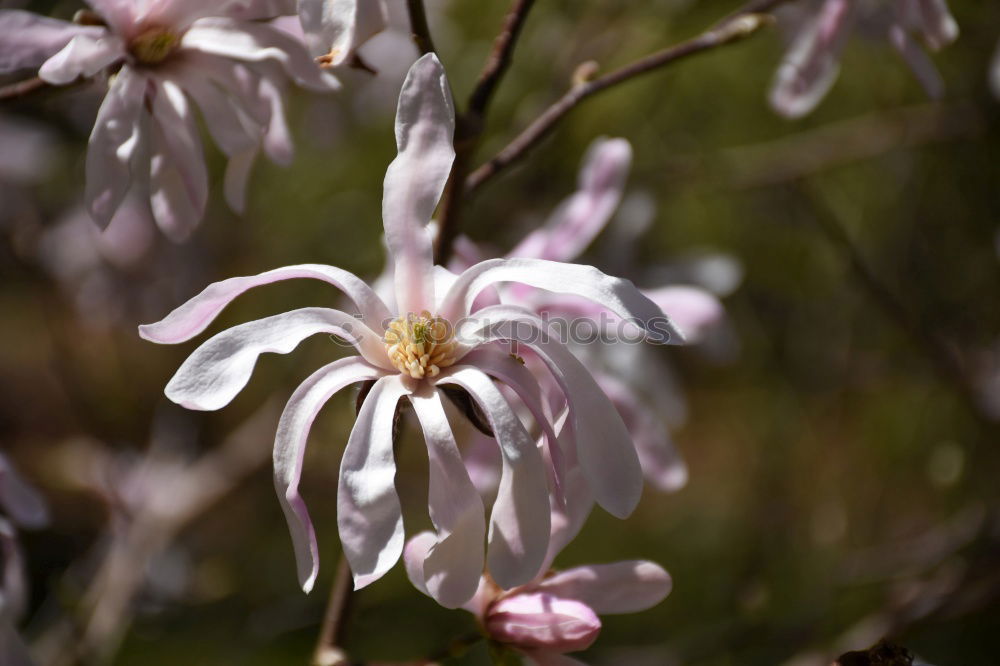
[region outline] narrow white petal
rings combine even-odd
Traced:
[[[111,85],[98,113],[89,141],[86,163],[85,199],[89,214],[102,228],[108,225],[121,204],[132,182],[132,162],[140,147],[144,110],[144,104],[148,82],[146,78],[126,65],[119,73]]]
[[[557,293],[574,295],[588,300],[608,310],[624,320],[631,322],[643,330],[647,338],[653,341],[668,344],[680,344],[684,342],[683,336],[663,312],[628,280],[607,275],[594,267],[536,259],[492,259],[477,264],[461,274],[443,301],[439,314],[450,321],[458,321],[469,313],[478,294],[491,285],[507,282],[515,282]]]
[[[436,384],[456,384],[465,389],[485,413],[499,445],[504,460],[500,486],[490,519],[488,555],[489,570],[498,584],[506,589],[527,583],[538,574],[547,551],[550,527],[548,495],[543,460],[533,440],[500,391],[486,374],[471,366],[457,366],[441,374]]]
[[[62,85],[70,83],[80,77],[91,77],[115,62],[125,58],[125,46],[121,38],[106,32],[101,34],[79,34],[71,39],[61,50],[43,63],[39,70],[39,77],[52,85]]]
[[[23,69],[35,69],[61,50],[76,36],[85,35],[96,38],[105,33],[105,29],[94,26],[82,26],[22,10],[0,10],[0,35],[4,35],[0,42],[0,73],[8,73]]]
[[[599,614],[617,614],[638,612],[656,605],[668,595],[672,588],[672,579],[664,569],[654,562],[634,560],[617,562],[609,564],[583,566],[559,572],[537,584],[539,590],[563,598],[581,601]]]
[[[480,333],[483,342],[514,338],[535,350],[550,370],[565,395],[570,412],[568,424],[581,467],[598,503],[615,516],[623,519],[633,511],[639,500],[642,488],[642,474],[637,455],[628,432],[618,412],[587,369],[547,328],[538,315],[517,306],[493,306],[476,313],[483,323]],[[473,337],[472,323],[459,335]]]
[[[453,145],[454,125],[454,111],[447,79],[442,65],[434,54],[426,54],[413,64],[402,86],[396,117],[396,138],[398,153],[386,172],[383,197],[383,218],[386,240],[394,266],[397,303],[401,313],[418,312],[434,305],[432,242],[427,227],[450,173],[455,154]]]
[[[430,516],[437,532],[436,543],[429,551],[423,565],[423,581],[428,594],[445,607],[456,608],[466,603],[476,591],[483,570],[486,529],[483,504],[469,477],[459,452],[438,391],[425,384],[409,397],[422,429],[427,447],[429,462],[429,506]]]
[[[404,543],[403,524],[400,505],[394,484],[396,468],[393,453],[393,421],[399,399],[409,392],[398,374],[379,379],[371,389],[360,410],[342,459],[338,492],[338,526],[344,552],[354,576],[355,590],[364,587],[384,575],[400,557]]]
[[[151,341],[164,344],[172,344],[189,340],[205,330],[224,308],[240,295],[252,288],[288,279],[307,278],[324,281],[343,291],[351,300],[362,316],[361,322],[381,332],[392,318],[386,306],[370,287],[362,280],[350,272],[334,267],[316,264],[304,264],[278,268],[253,276],[236,277],[211,284],[198,294],[174,310],[161,321],[139,327],[139,336]]]
[[[275,488],[291,534],[296,560],[299,581],[305,591],[309,593],[315,581],[319,565],[318,550],[314,530],[305,504],[298,489],[309,431],[318,412],[335,393],[355,382],[376,379],[384,373],[355,356],[335,361],[316,371],[297,388],[289,400],[278,423],[273,452]]]
[[[301,23],[311,52],[315,56],[332,55],[331,64],[335,66],[345,63],[361,45],[373,36],[385,29],[387,21],[387,11],[383,0],[299,0],[298,4]]]
[[[359,328],[359,322],[347,313],[325,308],[303,308],[239,325],[215,335],[196,349],[181,366],[167,385],[165,392],[169,399],[189,409],[210,411],[220,409],[231,401],[247,383],[259,356],[264,353],[288,353],[307,337],[320,333],[334,333],[352,342],[367,361],[373,362],[385,357],[384,348],[380,339]]]

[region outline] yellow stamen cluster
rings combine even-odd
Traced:
[[[412,313],[400,317],[390,323],[383,339],[390,360],[399,371],[416,379],[437,376],[442,368],[452,365],[455,361],[454,357],[457,345],[450,325],[445,319],[433,316],[426,310],[417,315]]]
[[[178,35],[164,28],[158,27],[150,27],[131,40],[130,51],[139,62],[149,65],[159,64],[169,56],[179,45],[180,39]]]

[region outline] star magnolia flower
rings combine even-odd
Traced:
[[[803,116],[812,111],[832,87],[838,75],[840,53],[856,21],[864,18],[881,25],[886,23],[876,10],[887,5],[886,0],[880,0],[877,8],[874,3],[855,0],[823,0],[821,7],[812,18],[803,24],[776,73],[770,96],[771,105],[778,113],[791,118]],[[960,31],[944,0],[887,0],[893,15],[884,27],[889,40],[904,58],[930,97],[939,97],[944,90],[941,78],[929,57],[911,38],[911,34],[919,34],[928,47],[936,51],[955,40]]]
[[[318,68],[299,39],[273,26],[249,18],[271,18],[268,0],[89,0],[106,26],[80,26],[16,10],[0,11],[0,73],[40,65],[39,76],[52,85],[62,85],[115,70],[92,132],[87,153],[85,197],[89,214],[103,227],[108,225],[131,187],[146,189],[157,226],[173,239],[185,239],[204,214],[208,190],[208,178],[192,101],[198,105],[210,134],[229,159],[224,188],[227,201],[237,211],[242,209],[249,170],[261,147],[274,162],[289,164],[293,153],[280,94],[288,78],[311,90],[334,90],[337,80]]]
[[[587,298],[644,328],[652,340],[680,342],[680,336],[660,310],[629,283],[589,267],[539,260],[498,259],[479,263],[457,276],[432,265],[432,242],[427,226],[453,165],[454,112],[443,68],[432,53],[414,63],[400,93],[396,124],[397,156],[388,169],[384,182],[383,221],[394,275],[395,307],[390,308],[365,281],[339,268],[315,265],[293,266],[215,283],[157,323],[139,328],[143,338],[162,343],[180,343],[200,333],[231,300],[252,287],[290,278],[308,277],[324,280],[343,290],[360,316],[326,308],[304,308],[238,326],[210,338],[189,357],[166,387],[167,397],[188,409],[221,409],[246,385],[258,355],[265,352],[287,353],[308,335],[333,332],[349,339],[360,355],[335,361],[309,377],[293,394],[279,423],[274,452],[276,486],[293,536],[301,585],[310,590],[317,572],[316,540],[298,486],[307,434],[317,412],[333,393],[357,381],[374,381],[361,406],[342,458],[338,496],[338,524],[343,548],[359,588],[379,578],[399,559],[404,543],[402,519],[394,482],[392,422],[400,398],[408,398],[423,429],[430,463],[429,513],[437,531],[435,546],[424,567],[429,592],[444,605],[455,607],[471,598],[483,568],[484,507],[464,467],[446,417],[439,388],[450,386],[466,391],[487,416],[503,457],[502,481],[490,520],[487,558],[495,580],[505,589],[527,582],[540,570],[549,536],[546,473],[541,454],[492,379],[498,379],[514,390],[549,435],[548,450],[554,450],[554,433],[544,414],[536,379],[519,362],[491,348],[492,341],[511,337],[513,325],[532,333],[530,344],[556,378],[570,409],[568,425],[586,478],[600,504],[616,516],[626,516],[635,507],[642,489],[641,470],[620,417],[584,367],[564,346],[547,336],[540,318],[525,309],[501,305],[473,311],[473,302],[484,289],[501,282],[517,282]]]
[[[587,357],[587,365],[603,390],[616,406],[634,440],[646,479],[662,491],[674,491],[686,484],[687,468],[664,423],[664,417],[679,410],[666,406],[678,393],[660,359],[642,356],[646,346],[593,343],[578,345],[578,351]],[[607,225],[621,202],[632,159],[632,148],[626,139],[602,139],[595,140],[587,151],[580,172],[577,191],[561,203],[543,226],[529,234],[507,254],[507,258],[534,258],[559,261],[574,261]],[[662,286],[642,292],[660,307],[682,331],[689,342],[699,341],[710,327],[722,319],[724,311],[717,297],[703,289],[692,286]],[[598,321],[603,311],[599,304],[572,297],[558,296],[523,285],[511,285],[500,289],[499,299],[568,322],[583,318]],[[458,241],[459,254],[448,267],[459,271],[484,255],[483,251],[464,235]],[[621,381],[623,373],[638,384],[647,384],[653,400],[642,398],[630,381]],[[492,465],[490,456],[477,452],[478,458],[466,459],[474,465],[481,459]],[[475,469],[474,478],[491,479],[492,475]],[[618,368],[617,375],[603,369],[609,367]],[[532,354],[523,357],[530,362],[537,362]]]
[[[586,649],[596,640],[602,626],[598,614],[614,614],[638,612],[656,605],[668,595],[672,587],[671,577],[662,567],[650,561],[626,561],[609,564],[581,566],[558,572],[550,569],[554,557],[578,534],[594,502],[579,468],[574,464],[572,447],[567,447],[566,453],[571,462],[565,478],[566,502],[561,505],[553,500],[551,506],[551,534],[548,551],[541,572],[526,584],[504,591],[487,574],[482,577],[475,595],[461,607],[475,615],[483,631],[492,640],[527,657],[538,666],[569,666],[583,664],[563,654]],[[415,587],[428,594],[424,563],[435,545],[435,536],[425,531],[411,539],[407,544],[404,555],[407,573]],[[557,421],[556,428],[561,435],[566,415],[565,411]]]

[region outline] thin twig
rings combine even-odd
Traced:
[[[0,101],[4,101],[21,97],[49,86],[47,82],[37,76],[24,80],[13,83],[0,87]]]
[[[427,20],[423,0],[407,0],[407,8],[411,29],[411,36],[421,55],[436,51],[433,42]]]
[[[739,41],[753,34],[772,20],[765,14],[740,12],[734,17],[722,21],[698,36],[647,56],[603,76],[590,80],[576,81],[572,87],[493,158],[477,169],[465,181],[465,191],[471,193],[502,170],[521,158],[551,132],[559,121],[584,100],[594,95],[644,74],[674,63],[696,54]],[[753,10],[759,6],[765,10],[779,4],[782,0],[769,0],[752,4]]]
[[[879,278],[849,234],[837,214],[819,193],[802,185],[802,191],[810,199],[818,227],[832,244],[842,249],[856,278],[883,313],[908,335],[916,346],[928,360],[942,379],[952,387],[978,422],[990,432],[996,432],[997,426],[983,411],[974,384],[967,375],[958,356],[953,352],[951,347],[934,332],[914,320],[907,308]]]
[[[493,46],[468,102],[467,110],[457,116],[455,142],[456,156],[438,214],[440,229],[435,250],[435,262],[445,264],[450,258],[459,227],[461,204],[465,191],[465,183],[471,161],[484,129],[489,104],[499,84],[511,63],[515,46],[529,12],[534,4],[534,0],[514,0],[510,9],[506,15],[501,30],[493,42]]]
[[[348,662],[345,652],[338,645],[346,623],[353,590],[353,583],[351,571],[346,557],[342,554],[340,558],[313,656],[312,666],[339,666]]]

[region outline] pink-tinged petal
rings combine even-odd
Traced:
[[[387,11],[383,0],[298,0],[299,15],[310,51],[314,56],[332,55],[331,64],[335,66],[343,64],[370,38],[385,29],[387,22]]]
[[[454,366],[441,374],[436,384],[455,384],[465,389],[486,415],[501,451],[503,462],[500,485],[491,515],[488,539],[488,567],[497,583],[507,589],[526,583],[537,575],[547,551],[550,527],[548,495],[542,457],[533,440],[498,388],[486,374],[471,366]]]
[[[86,161],[85,199],[90,217],[103,228],[108,226],[132,184],[132,161],[141,148],[143,116],[148,80],[127,65],[116,76],[100,108],[89,140]]]
[[[708,328],[717,323],[724,317],[724,309],[718,298],[706,290],[697,287],[683,286],[672,286],[655,289],[642,290],[644,294],[662,310],[680,330],[688,342],[696,342],[701,339]]]
[[[290,77],[303,87],[319,91],[327,91],[339,88],[337,79],[320,68],[309,55],[304,45],[286,32],[268,24],[249,21],[240,21],[224,18],[204,18],[196,21],[181,39],[181,49],[201,52],[249,62],[274,61],[281,65]]]
[[[66,46],[43,63],[39,70],[39,77],[52,85],[64,85],[72,82],[81,77],[91,77],[115,62],[125,58],[125,46],[120,37],[105,32],[97,35],[83,34],[73,37]]]
[[[262,77],[259,86],[259,95],[269,107],[268,122],[264,132],[263,141],[264,149],[269,158],[276,163],[283,166],[289,166],[293,158],[293,145],[290,131],[287,124],[281,89],[271,80],[266,77]]]
[[[471,480],[482,497],[493,497],[499,486],[502,459],[494,439],[473,428],[469,428],[470,432],[463,438],[463,460]]]
[[[571,442],[564,445],[568,455],[571,460],[563,480],[565,500],[562,504],[556,502],[554,497],[550,499],[551,511],[551,533],[549,546],[542,572],[546,572],[551,568],[556,557],[580,532],[594,505],[594,498],[585,476],[576,461]],[[569,413],[565,408],[556,421],[556,429],[562,435],[571,432],[565,426]]]
[[[261,127],[254,127],[255,132],[250,131],[241,116],[241,111],[231,96],[222,88],[216,85],[195,67],[177,67],[171,71],[171,77],[196,104],[212,138],[226,156],[233,157],[259,145]]]
[[[424,570],[424,564],[430,552],[437,542],[437,537],[432,531],[426,531],[418,534],[407,541],[403,553],[404,566],[412,585],[424,594],[430,596],[426,584]]]
[[[839,73],[839,57],[852,23],[852,0],[826,0],[814,21],[806,26],[791,45],[776,73],[770,94],[770,104],[779,114],[791,118],[804,116],[813,110],[832,87]]]
[[[540,649],[557,653],[584,650],[592,644],[600,632],[601,623],[594,611],[585,604],[578,601],[538,592],[532,593],[518,593],[501,599],[488,610],[485,622],[485,628],[491,639],[519,648],[530,650]]]
[[[944,82],[934,63],[924,50],[916,43],[910,37],[906,30],[899,25],[892,25],[889,30],[889,40],[903,58],[929,97],[936,100],[944,95]]]
[[[558,207],[544,227],[531,233],[506,256],[512,257],[537,258],[558,261],[571,261],[580,255],[606,225],[621,201],[632,158],[632,148],[626,139],[600,139],[594,141],[588,149],[579,177],[578,190]]]
[[[42,16],[31,12],[11,9],[0,11],[0,73],[8,73],[23,69],[36,69],[62,49],[76,36],[85,35],[96,39],[106,31],[102,27],[82,26],[67,22]]]
[[[383,217],[386,241],[395,270],[396,299],[400,313],[417,312],[434,305],[432,244],[427,225],[444,189],[455,155],[453,144],[454,126],[454,111],[447,79],[443,67],[435,55],[431,53],[423,56],[412,65],[402,86],[398,104],[395,129],[398,154],[386,171],[383,198]]]
[[[497,350],[481,348],[473,351],[462,358],[462,363],[476,367],[490,376],[496,378],[514,391],[540,427],[545,437],[546,469],[550,482],[558,497],[562,499],[562,477],[565,471],[557,436],[551,422],[551,417],[546,411],[543,397],[538,382],[522,363],[511,356]]]
[[[628,385],[606,374],[602,374],[597,377],[599,385],[612,401],[622,418],[633,440],[645,478],[659,490],[666,492],[673,492],[685,486],[688,479],[688,468],[683,458],[673,442],[671,436],[664,423],[664,415],[656,412],[652,407],[644,403]]]
[[[243,20],[262,20],[277,17],[294,15],[296,11],[296,0],[230,0],[224,7],[224,16]]]
[[[477,313],[480,324],[470,324],[470,328],[478,327],[478,332],[471,330],[458,331],[461,338],[480,335],[483,342],[496,340],[515,339],[533,349],[546,364],[565,395],[570,412],[569,423],[571,441],[575,441],[578,460],[598,503],[616,517],[624,518],[633,511],[639,500],[642,488],[642,474],[636,453],[621,417],[585,367],[569,351],[534,313],[515,306],[493,306]]]
[[[155,142],[151,169],[152,203],[154,215],[163,230],[182,240],[203,216],[208,196],[208,178],[200,136],[193,110],[183,89],[173,80],[158,76],[152,102]]]
[[[499,283],[515,282],[557,293],[578,296],[594,303],[641,328],[647,339],[664,344],[682,344],[685,339],[663,312],[628,280],[607,275],[594,267],[535,259],[516,259],[493,259],[482,262],[463,272],[443,301],[440,315],[451,321],[459,321],[470,312],[477,295],[485,288]]]
[[[40,494],[19,475],[4,455],[0,453],[0,506],[7,515],[19,526],[29,528],[40,528],[46,526],[49,520],[49,514],[47,506]]]
[[[946,0],[898,0],[896,7],[899,14],[901,27],[908,31],[920,32],[928,46],[934,50],[938,50],[955,41],[959,35],[959,27],[949,10]]]
[[[236,298],[250,289],[284,280],[302,278],[317,279],[328,283],[344,292],[362,315],[361,323],[383,330],[385,322],[391,319],[389,311],[372,289],[362,280],[350,272],[334,267],[315,264],[303,264],[274,269],[254,276],[236,277],[211,284],[197,295],[178,307],[158,323],[139,326],[139,335],[145,339],[162,344],[175,344],[191,339],[205,330],[224,308]],[[380,367],[392,368],[385,361]]]
[[[374,384],[359,412],[341,461],[337,519],[342,546],[354,576],[355,589],[362,588],[383,576],[399,559],[404,543],[403,524],[400,505],[394,484],[396,469],[393,454],[393,421],[399,399],[409,393],[399,375],[381,378]]]
[[[437,532],[436,542],[428,553],[423,565],[423,581],[428,594],[444,607],[457,608],[469,601],[478,588],[484,562],[483,552],[486,530],[483,504],[468,475],[459,452],[438,391],[423,383],[419,390],[409,396],[426,441],[429,461],[429,504],[430,516]]]
[[[335,393],[355,382],[376,379],[385,373],[355,356],[334,361],[315,372],[298,387],[289,400],[278,423],[273,452],[275,488],[291,534],[300,584],[307,593],[312,589],[318,572],[319,560],[315,533],[305,504],[298,489],[309,431],[319,411]]]
[[[241,153],[231,156],[227,164],[224,179],[224,194],[227,204],[236,212],[242,214],[245,208],[246,190],[251,171],[257,155],[257,148],[251,148]]]
[[[631,613],[645,610],[661,602],[672,590],[672,579],[664,569],[653,562],[636,560],[600,565],[581,566],[557,573],[536,584],[534,589],[562,598],[576,600],[585,604],[599,614],[614,614]]]
[[[172,401],[189,409],[208,411],[220,409],[231,401],[247,383],[259,356],[264,353],[290,353],[303,339],[319,333],[333,333],[343,337],[354,345],[365,359],[372,363],[386,356],[381,341],[349,314],[335,310],[315,307],[295,310],[239,325],[217,334],[198,347],[184,362],[167,385],[165,393]]]

